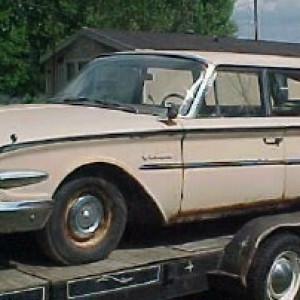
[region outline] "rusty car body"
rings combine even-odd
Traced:
[[[225,53],[136,51],[102,56],[90,63],[83,72],[49,103],[43,104],[4,106],[0,108],[1,135],[0,140],[0,232],[37,231],[42,246],[50,257],[63,264],[73,264],[104,258],[116,247],[128,223],[144,223],[158,221],[167,224],[200,220],[269,207],[276,209],[297,202],[300,195],[300,186],[298,182],[300,171],[300,152],[299,148],[300,112],[300,61],[296,58],[262,55]]]

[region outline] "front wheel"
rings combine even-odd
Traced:
[[[127,216],[127,211],[124,199],[122,195],[115,185],[102,178],[90,177],[80,178],[68,182],[61,187],[54,196],[54,206],[52,214],[46,226],[41,234],[41,245],[47,255],[55,261],[66,265],[73,264],[85,263],[105,258],[118,244],[125,228]]]
[[[266,240],[256,254],[249,272],[248,281],[249,285],[248,288],[249,294],[253,300],[289,300],[298,299],[300,283],[300,240],[298,236],[288,233],[275,235]]]

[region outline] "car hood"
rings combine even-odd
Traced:
[[[45,104],[41,105],[24,105],[2,106],[0,109],[0,142],[1,146],[11,144],[15,138],[17,143],[20,143],[68,137],[75,137],[89,135],[96,135],[120,133],[126,133],[152,131],[158,131],[168,129],[167,125],[158,121],[156,116],[138,114],[96,107],[80,106],[57,104]]]

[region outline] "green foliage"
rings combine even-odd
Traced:
[[[183,32],[191,30],[197,33],[210,35],[225,36],[232,35],[235,31],[235,26],[230,20],[235,0],[215,0],[213,1],[203,0],[128,0],[89,0],[87,23],[88,26],[104,28],[112,28],[128,30]]]
[[[177,3],[177,7],[175,6],[174,14],[175,16],[172,30],[185,32],[192,29],[195,33],[199,33],[204,35],[223,36],[229,36],[234,34],[236,30],[235,26],[230,19],[234,5],[234,0],[217,0],[213,1],[203,0],[181,0],[179,1],[173,0],[168,1]]]
[[[0,68],[3,72],[0,72],[0,93],[4,93],[8,94],[12,96],[16,94],[22,93],[26,87],[29,80],[30,72],[30,67],[29,63],[27,59],[28,55],[28,44],[24,34],[20,30],[14,29],[11,33],[9,37],[4,40],[0,38]]]
[[[173,14],[168,12],[170,5],[162,0],[153,0],[149,1],[145,0],[114,0],[112,1],[104,0],[98,1],[89,1],[94,3],[89,8],[90,13],[87,20],[87,24],[90,26],[104,28],[113,28],[125,30],[161,31],[168,30],[170,22],[172,22]]]
[[[62,38],[80,28],[86,18],[83,12],[83,3],[78,1],[72,1],[56,0],[52,1],[44,0],[1,0],[0,5],[0,68],[4,71],[0,75],[0,93],[4,93],[11,96],[37,93],[41,88],[41,71],[39,63],[41,55],[51,48]]]
[[[104,28],[113,28],[125,30],[184,32],[191,30],[197,33],[220,36],[232,35],[235,31],[235,27],[230,20],[235,0],[118,0],[30,0],[0,0],[0,70],[0,94],[17,95],[35,95],[41,88],[41,72],[39,63],[41,55],[56,47],[60,41],[84,26]]]

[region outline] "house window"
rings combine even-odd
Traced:
[[[74,78],[88,62],[87,60],[82,60],[84,61],[71,61],[66,63],[66,80],[67,82]]]
[[[82,62],[78,62],[78,71],[82,71],[81,70],[87,63],[87,61],[80,61]]]
[[[73,63],[67,63],[66,65],[67,77],[67,81],[70,81],[76,74],[75,68],[75,64]]]

